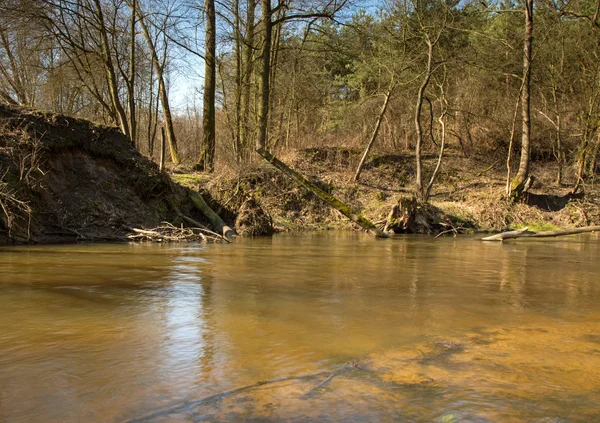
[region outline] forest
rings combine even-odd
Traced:
[[[449,152],[504,174],[506,198],[519,201],[535,182],[530,165],[534,161],[551,174],[556,189],[567,187],[573,196],[592,186],[600,164],[600,0],[513,1],[399,0],[364,2],[349,0],[310,1],[286,0],[207,0],[203,3],[189,0],[4,0],[0,6],[0,97],[4,103],[83,118],[119,128],[141,154],[159,161],[161,133],[166,141],[168,168],[210,173],[225,170],[239,173],[261,159],[257,153],[274,157],[316,148],[353,149],[362,159],[346,169],[357,183],[371,151],[409,154],[414,167],[407,181],[418,201],[427,204]]]

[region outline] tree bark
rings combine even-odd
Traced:
[[[532,46],[534,25],[533,16],[533,0],[525,0],[525,35],[523,65],[523,86],[521,94],[522,114],[522,131],[521,152],[519,169],[511,185],[511,195],[514,200],[519,200],[525,192],[524,185],[527,180],[529,175],[530,153],[531,149],[530,142],[531,131],[530,114],[530,98],[531,78]]]
[[[244,40],[243,53],[243,69],[241,77],[241,87],[240,100],[241,104],[240,143],[240,148],[242,152],[241,156],[247,158],[253,143],[249,122],[251,91],[251,82],[254,69],[253,59],[254,55],[255,29],[255,16],[256,0],[248,0],[247,5],[246,28],[246,32]]]
[[[443,109],[438,119],[441,127],[441,143],[437,162],[434,170],[431,176],[430,182],[428,184],[425,191],[424,202],[428,202],[432,189],[437,178],[439,173],[444,155],[445,148],[446,142],[446,132],[445,119],[447,112],[446,101],[443,86],[440,86],[442,107]]]
[[[165,131],[164,127],[161,127],[161,135],[160,150],[160,154],[159,171],[162,172],[164,171],[165,163],[165,144],[166,146],[165,139]]]
[[[119,96],[119,92],[116,74],[112,59],[110,46],[108,39],[107,30],[101,5],[99,0],[94,0],[99,26],[100,39],[101,43],[102,57],[109,87],[109,92],[113,106],[116,112],[117,122],[121,130],[127,137],[131,138],[127,117]]]
[[[366,147],[362,157],[355,173],[353,180],[355,183],[358,182],[361,173],[365,162],[368,155],[376,139],[384,116],[386,112],[393,89],[393,80],[385,96],[384,101],[369,142]]]
[[[431,40],[427,39],[428,51],[426,71],[425,77],[422,82],[418,90],[417,101],[415,109],[415,116],[414,120],[417,138],[416,141],[415,153],[416,157],[416,192],[417,196],[420,201],[424,201],[425,193],[423,184],[422,163],[422,155],[421,151],[423,142],[423,134],[421,122],[421,115],[425,90],[431,78],[432,70],[432,64],[434,44]]]
[[[234,230],[230,227],[226,225],[222,219],[210,208],[199,193],[189,190],[188,193],[191,200],[195,207],[203,213],[209,220],[215,231],[216,232],[226,237],[231,237],[236,235]]]
[[[136,62],[136,18],[137,0],[132,0],[130,23],[131,40],[130,41],[129,69],[128,90],[129,121],[130,127],[130,134],[132,143],[137,146],[137,121],[136,110],[135,87],[135,78],[136,70],[135,66]]]
[[[207,172],[214,172],[215,140],[215,104],[216,82],[216,28],[215,7],[214,0],[206,0],[206,27],[205,36],[206,40],[205,59],[205,78],[203,100],[203,135],[200,159],[196,167]]]
[[[260,106],[258,115],[259,133],[256,146],[257,150],[265,149],[268,141],[268,119],[270,99],[270,83],[271,61],[272,27],[272,21],[271,0],[261,0],[262,16],[262,24],[264,33],[261,60],[261,67],[259,85],[259,91],[261,95],[260,100]]]
[[[164,79],[163,67],[160,62],[156,50],[155,45],[152,39],[145,20],[140,11],[138,6],[138,15],[145,39],[150,50],[153,66],[157,75],[159,95],[164,115],[167,138],[169,145],[172,160],[175,165],[180,163],[177,144],[168,96]]]

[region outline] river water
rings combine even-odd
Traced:
[[[384,241],[348,231],[242,239],[227,245],[84,245],[0,248],[0,422],[280,422],[600,422],[600,238],[596,234],[535,241],[484,243],[472,238],[403,237]]]

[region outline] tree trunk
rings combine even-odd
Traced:
[[[199,193],[191,190],[189,190],[188,193],[191,200],[195,207],[203,213],[209,220],[215,231],[216,232],[226,237],[231,237],[236,235],[235,231],[231,227],[227,226],[224,222],[207,204]]]
[[[153,66],[157,74],[159,95],[162,106],[165,122],[166,133],[172,160],[175,165],[180,163],[176,138],[172,118],[168,96],[164,79],[163,67],[160,62],[156,50],[155,45],[152,39],[144,18],[138,7],[138,15],[145,39],[150,50]]]
[[[259,132],[256,146],[257,150],[266,148],[268,137],[268,118],[270,99],[270,82],[271,60],[272,28],[272,13],[270,0],[261,0],[262,12],[262,23],[264,33],[263,42],[263,46],[261,58],[261,67],[259,84],[260,100],[260,104],[258,116]]]
[[[215,9],[214,0],[206,0],[206,27],[205,78],[203,100],[203,138],[200,158],[196,167],[207,172],[214,172],[215,141],[215,103],[216,81],[216,30]]]
[[[244,42],[243,65],[241,89],[240,100],[241,104],[240,145],[243,153],[247,153],[251,151],[253,142],[250,135],[251,132],[249,122],[251,91],[251,83],[254,69],[253,58],[254,54],[255,24],[255,16],[256,0],[248,0],[247,4],[246,33]]]
[[[526,228],[519,230],[506,232],[482,238],[483,241],[502,241],[510,239],[523,238],[536,238],[553,237],[585,233],[600,231],[600,226],[589,226],[585,227],[563,230],[537,232],[530,231]]]
[[[353,180],[355,183],[358,182],[361,173],[365,162],[368,155],[376,139],[384,116],[386,112],[393,89],[393,80],[388,90],[386,94],[385,93],[385,98],[369,142],[366,147],[362,157],[355,173]]]
[[[128,90],[129,121],[130,127],[130,134],[132,143],[137,146],[137,120],[136,111],[135,88],[135,76],[136,70],[135,66],[136,62],[136,47],[135,43],[136,39],[136,18],[137,0],[132,0],[132,6],[130,25],[131,38],[130,43],[129,69]]]
[[[522,114],[522,133],[521,152],[519,168],[518,172],[511,185],[511,195],[514,200],[519,200],[525,192],[524,185],[527,180],[529,175],[530,153],[531,149],[530,142],[531,131],[530,114],[531,63],[532,61],[532,47],[534,23],[533,20],[533,0],[525,0],[525,35],[523,65],[523,86],[521,94]]]
[[[241,113],[242,77],[242,48],[243,44],[241,34],[240,4],[239,0],[234,0],[233,8],[234,16],[234,21],[235,57],[235,80],[236,84],[235,93],[235,131],[233,143],[234,151],[236,155],[236,161],[239,163],[241,159],[242,148],[241,143],[241,124],[242,126]]]
[[[161,127],[160,152],[159,171],[162,172],[164,171],[165,163],[165,144],[166,146],[165,137],[165,131],[164,127]]]
[[[446,130],[445,119],[447,112],[447,108],[446,99],[443,86],[440,85],[442,108],[441,114],[438,119],[441,127],[441,141],[437,163],[435,168],[431,176],[430,182],[427,186],[425,191],[424,202],[428,202],[431,192],[439,173],[444,155],[445,148],[446,142]]]
[[[117,122],[121,130],[127,137],[131,137],[128,123],[125,111],[123,107],[119,96],[119,92],[116,74],[112,59],[111,50],[108,39],[107,30],[105,23],[101,5],[99,0],[94,0],[97,16],[99,23],[99,27],[102,55],[103,62],[109,87],[109,92],[113,106],[115,110],[117,118]]]
[[[419,88],[418,93],[414,119],[417,138],[416,141],[415,153],[416,157],[416,194],[419,201],[423,201],[425,196],[425,192],[423,184],[422,163],[421,151],[423,142],[423,134],[421,122],[421,115],[425,90],[431,78],[433,53],[434,44],[429,40],[427,40],[428,50],[426,73],[421,85]]]

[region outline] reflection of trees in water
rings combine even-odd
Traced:
[[[190,249],[137,245],[133,247],[109,246],[67,256],[66,262],[74,271],[63,275],[62,285],[76,284],[77,290],[52,283],[3,291],[0,297],[0,328],[10,355],[0,354],[3,370],[0,379],[0,420],[10,421],[21,409],[67,421],[83,395],[92,397],[85,409],[91,419],[108,421],[115,416],[130,415],[184,398],[200,398],[248,384],[253,388],[199,404],[180,413],[233,421],[253,418],[291,420],[293,412],[304,413],[315,421],[335,421],[345,416],[340,410],[360,410],[365,419],[388,419],[394,413],[408,421],[429,412],[432,421],[443,416],[437,409],[473,422],[480,414],[493,421],[509,421],[519,413],[535,417],[560,416],[559,408],[583,414],[582,420],[592,421],[590,402],[598,399],[598,345],[591,342],[599,331],[597,299],[598,245],[592,238],[492,245],[463,239],[430,239],[411,237],[380,241],[354,234],[322,234],[291,239],[283,237],[211,246],[199,254]],[[464,346],[464,351],[437,358],[436,344],[423,341],[447,337]],[[328,380],[339,365],[355,357],[363,357],[355,367]],[[28,353],[20,357],[17,342],[7,341],[7,332],[19,333]],[[31,390],[56,402],[43,404],[31,400]],[[23,261],[41,263],[61,256],[54,254]],[[561,403],[549,400],[566,392],[574,393]],[[477,406],[484,402],[494,405],[498,415]],[[540,414],[531,413],[527,407],[542,402]],[[103,273],[95,276],[93,263],[103,265]],[[283,377],[286,381],[254,385],[257,381],[272,381]],[[211,263],[195,261],[194,257],[207,257]],[[32,381],[47,380],[32,389]],[[472,408],[460,409],[460,400]],[[573,322],[580,315],[589,321]],[[87,279],[77,279],[85,269]],[[79,260],[82,269],[71,265]],[[123,254],[129,247],[134,254]]]
[[[501,256],[500,269],[500,292],[507,294],[506,301],[516,313],[522,313],[525,306],[525,295],[524,291],[528,272],[528,250],[516,251],[509,247],[507,248],[501,248],[499,252]],[[506,247],[502,245],[499,247]]]

